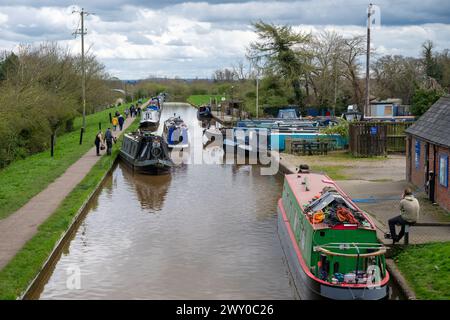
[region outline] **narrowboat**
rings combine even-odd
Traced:
[[[278,234],[296,290],[301,299],[369,300],[378,300],[388,298],[388,289],[389,273],[386,269],[385,258],[386,248],[379,241],[376,234],[376,227],[367,214],[357,207],[349,197],[326,175],[308,172],[308,170],[302,170],[297,174],[286,174],[282,195],[278,202]]]
[[[174,116],[165,121],[163,131],[163,136],[169,148],[181,149],[190,147],[189,146],[188,131],[188,127],[180,117],[180,116],[176,117]]]
[[[140,128],[153,131],[157,130],[160,122],[160,116],[161,112],[159,106],[155,104],[150,104],[144,109],[143,109],[141,113]]]
[[[211,109],[210,106],[202,106],[198,108],[197,113],[197,118],[200,120],[204,119],[208,119],[212,117]]]
[[[125,163],[138,172],[154,174],[163,173],[167,172],[174,164],[172,160],[170,159],[167,144],[162,137],[147,131],[138,130],[136,132],[124,134],[124,137],[120,152],[121,157]]]

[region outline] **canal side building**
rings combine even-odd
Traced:
[[[446,210],[450,210],[449,166],[450,148],[450,95],[445,95],[432,105],[429,110],[418,119],[416,123],[411,126],[406,130],[407,138],[406,176],[408,181],[414,185],[425,190],[430,200],[437,203]]]

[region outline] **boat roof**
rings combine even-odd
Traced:
[[[304,213],[304,207],[310,205],[312,201],[318,197],[320,197],[322,192],[325,187],[331,187],[336,190],[338,195],[342,197],[345,202],[351,207],[363,215],[370,225],[370,227],[359,226],[360,229],[366,229],[375,230],[375,225],[368,215],[362,211],[340,187],[330,178],[327,175],[319,173],[299,173],[295,174],[288,174],[284,176],[294,194],[301,209]],[[331,227],[327,224],[323,223],[312,224],[314,229],[326,229]]]

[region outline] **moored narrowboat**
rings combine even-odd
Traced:
[[[209,105],[207,106],[200,106],[197,111],[197,117],[199,120],[203,119],[207,119],[212,117],[211,109]]]
[[[377,300],[386,298],[388,294],[389,273],[386,269],[385,260],[386,249],[377,238],[375,225],[367,215],[353,203],[351,199],[328,177],[322,174],[310,173],[306,171],[285,176],[282,198],[278,202],[278,234],[296,290],[301,299],[372,300]]]
[[[124,162],[138,172],[154,174],[165,173],[174,165],[173,161],[170,158],[168,148],[166,143],[162,137],[151,133],[152,132],[138,130],[136,132],[124,134],[124,137],[120,152],[120,155]]]
[[[160,112],[161,114],[160,107],[157,105],[149,105],[144,109],[142,110],[140,124],[140,128],[141,128],[153,131],[157,130],[160,122]]]
[[[168,119],[164,122],[163,136],[169,148],[180,149],[187,148],[189,147],[188,128],[184,122],[180,117],[176,117],[175,116]]]

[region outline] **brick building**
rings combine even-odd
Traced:
[[[406,131],[407,136],[406,149],[407,154],[406,161],[406,174],[407,180],[416,186],[425,190],[430,200],[437,203],[447,210],[450,210],[449,166],[450,148],[450,94],[442,97],[423,115],[410,127]]]

